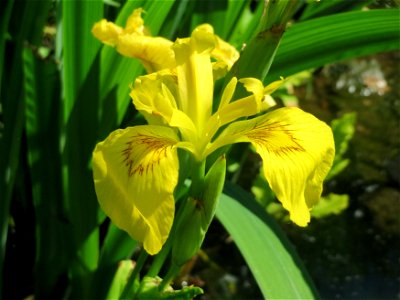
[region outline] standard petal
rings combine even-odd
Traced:
[[[140,59],[146,69],[147,73],[151,73],[160,70],[168,68],[173,68],[175,65],[175,57],[171,47],[173,43],[165,38],[159,37],[139,36],[135,34],[124,34],[119,36],[118,44],[116,46],[118,52],[123,55],[126,56]]]
[[[179,94],[179,102],[178,106],[190,117],[201,133],[204,130],[207,120],[211,115],[212,109],[213,89],[214,87],[212,65],[210,57],[210,53],[215,44],[213,29],[210,25],[205,24],[199,26],[194,29],[190,38],[182,39],[178,39],[173,46],[175,54],[177,66],[176,70],[178,78]]]
[[[99,40],[105,44],[113,46],[115,46],[118,42],[119,35],[122,34],[123,30],[122,28],[116,25],[115,24],[104,19],[102,19],[102,20],[94,24],[93,28],[92,29],[92,34]]]
[[[116,225],[127,232],[136,240],[142,242],[146,251],[150,254],[155,254],[160,251],[169,234],[173,222],[174,212],[174,201],[173,192],[178,180],[178,171],[179,167],[176,146],[178,138],[172,129],[160,126],[137,126],[115,131],[105,140],[97,145],[93,153],[93,168],[96,193],[101,207]]]
[[[251,142],[263,160],[263,171],[272,189],[285,208],[290,212],[291,220],[301,226],[306,226],[310,219],[309,209],[319,200],[322,190],[323,181],[331,167],[335,152],[332,131],[327,125],[311,115],[297,108],[281,108],[265,115],[249,120],[236,122],[227,127],[224,131],[210,147],[209,152],[227,144],[242,142]]]

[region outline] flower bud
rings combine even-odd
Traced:
[[[178,266],[182,265],[198,252],[200,248],[206,233],[215,213],[218,199],[222,191],[225,179],[226,165],[225,157],[222,157],[217,160],[206,175],[200,199],[189,197],[184,204],[182,212],[178,218],[174,235],[174,239],[172,249],[172,259],[174,264]]]

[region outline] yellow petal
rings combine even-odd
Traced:
[[[159,37],[140,36],[135,34],[123,34],[119,36],[118,43],[116,46],[119,53],[125,56],[136,58],[140,59],[148,74],[163,69],[175,67],[175,57],[171,47],[173,43],[165,38]]]
[[[275,91],[285,83],[285,80],[282,76],[281,79],[273,82],[267,85],[264,89],[264,94],[271,94]]]
[[[115,24],[104,19],[102,19],[102,20],[94,24],[92,28],[92,34],[99,40],[104,43],[108,45],[115,46],[118,42],[119,35],[123,33],[123,29]]]
[[[143,76],[139,76],[135,81],[134,87],[131,90],[130,95],[133,101],[135,108],[141,112],[146,118],[149,124],[154,125],[165,125],[169,123],[173,114],[173,110],[177,108],[174,95],[170,91],[168,87],[163,83],[168,81],[168,77],[173,76],[167,72],[161,71]]]
[[[256,103],[260,104],[260,109],[261,107],[261,100],[263,99],[264,95],[264,87],[261,81],[255,78],[243,78],[238,81],[241,82],[243,84],[247,91],[253,93]]]
[[[239,52],[231,45],[220,38],[216,35],[215,34],[216,43],[215,47],[212,52],[211,55],[218,60],[222,61],[227,65],[228,69],[228,71],[237,60],[238,60],[239,56]]]
[[[233,77],[229,82],[224,89],[219,106],[219,110],[223,107],[224,107],[228,104],[229,104],[234,94],[236,88],[237,82],[237,78],[235,77]]]
[[[142,242],[146,251],[153,255],[160,251],[169,234],[173,222],[174,212],[174,201],[173,192],[178,180],[178,160],[176,146],[178,138],[172,129],[166,127],[147,125],[143,126],[137,126],[115,131],[105,140],[97,145],[93,153],[93,168],[96,193],[101,207],[114,223],[120,228],[126,231],[136,240]]]
[[[139,35],[147,35],[146,29],[145,29],[144,25],[144,21],[141,16],[141,14],[145,11],[141,8],[136,8],[133,12],[128,18],[126,23],[125,30],[124,28],[125,33],[135,33]]]
[[[92,29],[93,35],[105,44],[116,46],[117,51],[124,56],[140,59],[146,70],[149,73],[168,68],[172,68],[175,67],[175,62],[174,53],[171,48],[173,42],[161,37],[149,37],[147,31],[144,26],[144,22],[141,16],[143,9],[139,8],[140,9],[135,9],[128,19],[125,28],[120,27],[111,22],[106,21],[104,19],[94,25]]]
[[[192,120],[201,133],[202,132],[207,120],[211,115],[212,108],[213,88],[214,87],[212,66],[210,57],[210,53],[214,45],[214,37],[211,26],[207,25],[201,25],[194,30],[190,39],[178,39],[173,47],[175,54],[177,65],[177,71],[179,91],[179,106]]]
[[[218,120],[219,126],[222,126],[240,118],[247,117],[254,115],[260,112],[263,107],[262,101],[265,97],[263,92],[264,88],[261,81],[257,79],[253,78],[244,78],[239,80],[239,82],[243,83],[247,91],[251,92],[254,94],[231,102],[235,89],[237,82],[237,80],[234,76],[224,89],[219,108],[217,112],[212,116],[213,122],[216,117]]]
[[[319,200],[322,190],[323,181],[331,167],[334,156],[334,143],[331,129],[327,125],[311,115],[297,108],[281,108],[265,115],[249,120],[236,122],[227,127],[210,148],[210,152],[223,145],[240,142],[251,142],[263,160],[263,171],[272,189],[285,208],[289,211],[291,220],[301,226],[306,226],[310,219],[309,209]]]

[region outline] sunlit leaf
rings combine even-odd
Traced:
[[[338,214],[340,213],[348,207],[349,201],[349,196],[347,195],[330,194],[326,196],[321,198],[317,205],[315,205],[311,212],[312,217],[318,218],[322,218],[333,214]]]
[[[399,38],[400,34],[398,23],[399,11],[396,9],[382,9],[378,10],[360,11],[355,12],[341,13],[297,23],[288,28],[278,49],[275,59],[267,76],[264,82],[270,82],[276,80],[281,76],[285,77],[307,69],[319,67],[325,64],[346,59],[370,54],[395,50],[400,48]]]
[[[220,197],[220,201],[217,210],[217,217],[231,235],[236,244],[247,262],[263,294],[266,299],[314,299],[316,296],[312,283],[305,269],[292,246],[276,223],[271,217],[267,215],[264,209],[256,203],[252,197],[242,190],[231,185],[227,185],[225,193]]]

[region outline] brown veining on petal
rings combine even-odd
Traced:
[[[292,131],[287,127],[291,125],[278,122],[273,122],[269,123],[267,122],[261,125],[257,123],[253,129],[249,131],[247,135],[250,140],[254,143],[261,147],[266,149],[268,152],[272,152],[280,156],[284,156],[294,152],[305,152],[305,149],[300,145],[298,140],[293,135]]]
[[[154,171],[154,165],[159,164],[163,158],[167,157],[169,148],[172,148],[175,143],[175,141],[160,137],[156,137],[140,134],[132,136],[132,139],[126,143],[127,147],[122,151],[123,161],[127,167],[127,171],[129,178],[135,174],[141,175],[146,174]],[[140,155],[141,160],[140,164],[133,159],[132,155],[134,151]]]

